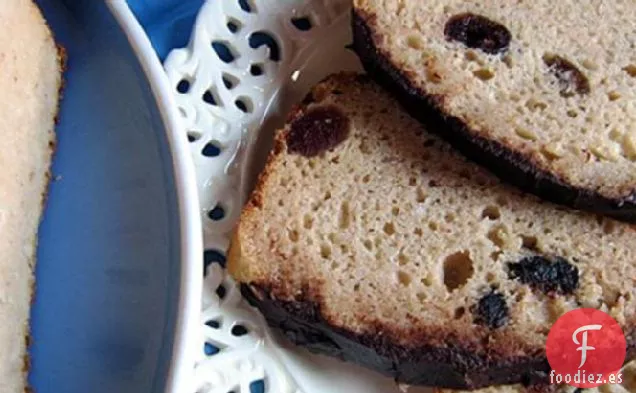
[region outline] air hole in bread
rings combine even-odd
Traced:
[[[422,228],[418,228],[420,227],[416,228],[415,228],[413,233],[417,236],[421,237],[422,235],[423,237],[423,232]]]
[[[368,174],[364,176],[363,175],[362,182],[366,184],[370,182],[370,180],[371,176]]]
[[[429,287],[433,285],[433,280],[430,275],[427,275],[427,276],[423,278],[420,280],[421,284],[427,287]]]
[[[438,230],[438,224],[436,222],[432,221],[428,223],[428,225],[429,229],[434,232]]]
[[[620,99],[621,98],[621,94],[619,92],[615,91],[611,91],[608,93],[608,97],[609,101],[616,101]]]
[[[406,39],[406,43],[408,47],[414,49],[419,50],[423,49],[424,46],[422,40],[420,36],[411,34],[412,35],[408,35]]]
[[[530,111],[534,112],[538,110],[541,111],[547,108],[548,106],[545,102],[539,101],[533,98],[532,98],[527,101],[525,105]]]
[[[428,197],[426,192],[422,187],[418,187],[416,191],[416,202],[419,203],[425,203]]]
[[[576,110],[570,109],[566,111],[567,117],[574,118],[578,117],[578,112]]]
[[[364,247],[369,251],[372,251],[373,249],[373,242],[370,240],[368,239],[363,242]]]
[[[437,70],[430,68],[432,67],[427,67],[425,71],[426,71],[426,77],[429,82],[436,84],[438,84],[442,82],[442,76]]]
[[[502,251],[498,251],[500,250],[496,251],[495,251],[490,254],[490,258],[494,261],[498,261],[500,256],[502,255]]]
[[[632,77],[636,78],[636,64],[631,64],[623,68],[624,71],[631,77]]]
[[[413,187],[417,185],[417,178],[413,177],[410,177],[409,180],[409,186]]]
[[[455,219],[455,214],[451,213],[447,213],[444,217],[445,221],[448,223],[452,223]]]
[[[494,206],[490,205],[492,206],[487,206],[482,212],[482,218],[487,218],[491,220],[496,220],[500,218],[501,216],[500,210],[498,206]]]
[[[479,79],[485,82],[490,80],[495,77],[495,76],[494,72],[488,69],[483,68],[473,71],[473,75]]]
[[[540,150],[541,154],[549,161],[553,161],[558,159],[562,157],[564,153],[562,148],[558,145],[554,143],[550,143],[552,144],[543,145]]]
[[[408,286],[411,284],[412,280],[412,279],[411,275],[403,271],[398,271],[398,273],[397,274],[399,283],[404,286]]]
[[[349,228],[351,220],[351,214],[350,207],[348,201],[343,201],[340,207],[339,226],[341,229],[345,229]]]
[[[391,210],[391,211],[393,215],[394,216],[398,216],[400,212],[400,208],[397,206],[393,206]]]
[[[537,250],[538,240],[536,236],[528,235],[521,235],[522,243],[522,247],[523,247],[530,250]]]
[[[313,219],[310,215],[306,214],[303,218],[303,227],[306,229],[312,229],[313,225]]]
[[[443,269],[444,271],[444,284],[449,292],[465,285],[467,281],[471,278],[474,272],[473,262],[468,251],[461,251],[445,257]]]
[[[292,230],[288,232],[288,236],[290,241],[294,242],[294,243],[299,241],[299,236],[300,238],[299,232],[296,230]]]
[[[398,263],[400,266],[404,266],[408,264],[409,260],[408,256],[407,256],[401,252],[398,255]]]
[[[331,247],[327,244],[322,244],[320,247],[320,254],[323,259],[330,259],[332,255],[332,251]]]
[[[506,229],[502,226],[495,226],[488,232],[487,236],[490,241],[494,244],[500,248],[504,248],[506,244],[507,238],[508,237]]]
[[[526,140],[534,141],[538,139],[537,136],[533,131],[526,128],[520,127],[516,127],[515,130],[516,135]]]
[[[459,307],[455,309],[454,316],[455,319],[460,319],[465,315],[466,311],[465,307]]]
[[[396,232],[396,230],[394,225],[392,222],[388,222],[383,226],[383,230],[385,234],[390,236],[395,234]]]

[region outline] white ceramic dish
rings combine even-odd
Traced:
[[[188,138],[195,167],[208,266],[204,284],[196,357],[191,385],[181,391],[204,393],[248,392],[252,393],[321,392],[397,393],[401,389],[391,380],[361,368],[324,357],[311,355],[302,349],[294,348],[271,333],[261,316],[242,300],[239,290],[223,270],[224,254],[228,246],[230,232],[235,224],[252,182],[270,148],[271,134],[293,104],[301,100],[311,86],[334,71],[361,70],[357,58],[346,46],[351,42],[349,1],[343,0],[230,0],[206,2],[199,12],[189,45],[171,52],[164,64],[184,139]]]

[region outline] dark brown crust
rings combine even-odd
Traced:
[[[353,362],[374,370],[393,378],[398,382],[415,385],[432,386],[453,389],[472,389],[500,384],[512,384],[517,383],[534,384],[547,381],[549,366],[544,356],[511,357],[505,360],[496,361],[485,355],[479,355],[472,351],[450,345],[445,347],[427,346],[406,347],[397,345],[379,334],[359,334],[331,325],[321,312],[319,303],[299,298],[294,301],[277,300],[265,286],[241,284],[241,289],[245,298],[265,315],[269,324],[277,329],[293,342],[306,348],[313,352],[330,355],[343,360]]]
[[[636,223],[636,190],[631,190],[615,196],[603,195],[596,191],[572,186],[554,174],[542,169],[529,157],[522,154],[499,142],[482,137],[459,118],[444,112],[444,96],[431,95],[414,85],[408,76],[394,65],[389,55],[378,49],[375,44],[376,40],[373,30],[375,16],[354,8],[352,18],[354,40],[353,48],[359,56],[366,71],[395,96],[409,113],[418,120],[431,126],[430,130],[435,131],[470,159],[486,167],[502,179],[515,185],[521,189],[555,203],[612,217],[627,222]]]
[[[360,334],[332,325],[323,315],[320,309],[320,304],[310,300],[311,296],[300,296],[294,301],[279,300],[272,295],[273,291],[266,285],[250,284],[241,284],[241,291],[244,297],[264,314],[270,326],[275,328],[295,344],[305,347],[312,352],[329,355],[342,360],[359,364],[393,378],[400,383],[415,385],[431,386],[448,389],[475,389],[497,385],[515,384],[534,385],[531,391],[545,392],[552,391],[547,387],[550,368],[544,355],[535,356],[511,357],[505,360],[496,360],[462,348],[449,346],[444,347],[426,346],[405,347],[397,345],[381,335]],[[636,357],[636,332],[633,328],[626,336],[628,347],[627,360]]]

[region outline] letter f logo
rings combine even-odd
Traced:
[[[601,330],[603,325],[587,325],[579,328],[580,329],[575,330],[572,336],[572,339],[574,343],[581,346],[577,348],[577,351],[581,351],[582,355],[581,356],[581,362],[578,368],[580,369],[585,364],[588,350],[595,350],[595,348],[587,345],[588,339],[588,331],[593,330]],[[582,332],[582,343],[577,338],[578,334]]]

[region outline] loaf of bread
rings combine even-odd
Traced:
[[[620,384],[606,385],[600,386],[596,388],[578,389],[574,387],[565,385],[558,386],[556,385],[527,386],[519,385],[497,386],[471,391],[458,391],[442,389],[437,391],[437,393],[632,393],[636,392],[636,360],[627,364],[622,371],[622,378],[623,382]]]
[[[414,117],[443,125],[434,129],[468,157],[485,166],[505,180],[551,201],[636,223],[636,38],[634,23],[636,19],[636,3],[632,0],[563,0],[504,1],[450,0],[425,1],[409,0],[355,0],[353,20],[355,48],[367,70],[396,96]]]
[[[2,141],[0,145],[0,393],[17,393],[25,391],[28,366],[27,346],[29,332],[28,321],[34,282],[33,276],[35,261],[37,234],[49,177],[49,168],[54,142],[54,119],[57,113],[58,95],[61,83],[61,57],[50,32],[39,10],[31,0],[3,0],[0,4],[0,68],[3,72],[0,81],[0,133]]]
[[[617,319],[627,334],[630,358],[636,355],[636,230],[630,225],[586,213],[579,213],[541,201],[503,184],[477,165],[472,164],[402,111],[397,102],[364,75],[338,75],[318,85],[289,119],[287,126],[277,134],[274,148],[252,196],[243,213],[229,253],[229,271],[242,285],[244,295],[263,312],[271,325],[283,331],[291,340],[312,350],[363,364],[406,383],[451,388],[475,388],[498,384],[543,381],[549,368],[544,351],[546,336],[553,322],[563,313],[582,306],[605,310]]]

